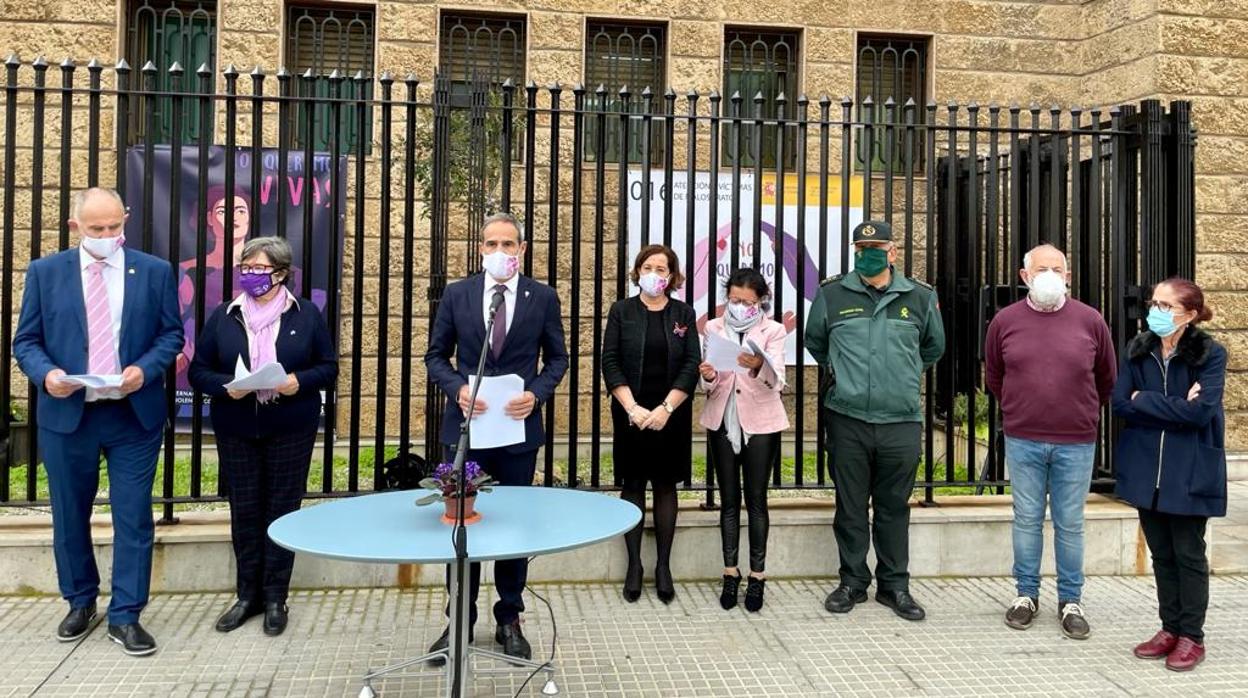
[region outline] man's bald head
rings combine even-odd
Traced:
[[[70,228],[84,236],[96,238],[113,237],[121,234],[125,221],[128,216],[122,198],[114,189],[94,187],[78,191],[72,194],[68,224]]]
[[[1024,255],[1023,262],[1023,269],[1032,274],[1050,270],[1056,271],[1064,275],[1069,272],[1069,264],[1066,255],[1058,248],[1050,244],[1042,244],[1033,248]]]

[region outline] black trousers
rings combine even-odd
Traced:
[[[866,560],[869,546],[873,539],[877,560],[875,577],[879,591],[908,591],[909,502],[921,453],[921,424],[917,422],[874,424],[829,411],[826,415],[830,440],[830,460],[836,492],[834,531],[840,559],[839,573],[841,584],[857,590],[867,589],[872,579]]]
[[[305,493],[311,458],[318,432],[314,428],[301,434],[282,434],[260,439],[217,435],[217,445],[221,472],[225,476],[227,495],[230,506],[232,541],[237,564],[237,594],[240,601],[286,603],[295,555],[267,537],[268,526],[279,517],[297,510]]]
[[[724,562],[725,567],[737,567],[740,535],[740,513],[742,494],[742,482],[744,478],[744,498],[749,519],[749,559],[751,572],[764,573],[769,523],[767,500],[769,474],[780,445],[780,433],[754,435],[742,447],[741,454],[734,454],[730,441],[722,429],[707,432],[711,455],[718,481],[721,500],[720,521]]]
[[[517,454],[508,453],[505,448],[470,450],[465,458],[469,461],[474,461],[500,485],[511,486],[530,486],[535,474],[537,449]],[[517,620],[524,610],[523,591],[527,581],[528,558],[508,559],[494,562],[495,583],[500,599],[494,606],[493,611],[496,622],[502,626]],[[469,567],[470,589],[470,624],[474,626],[478,618],[477,603],[481,582],[481,563],[471,563]],[[454,462],[454,447],[444,444],[444,454],[446,462]],[[451,584],[453,567],[447,565],[447,589]],[[472,533],[470,528],[468,534],[471,539]],[[449,614],[449,603],[446,612]]]
[[[1140,508],[1138,517],[1152,557],[1159,605],[1159,614],[1164,630],[1203,643],[1203,628],[1209,600],[1209,571],[1205,539],[1207,517],[1174,515]]]

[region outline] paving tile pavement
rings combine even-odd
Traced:
[[[846,616],[831,616],[821,608],[831,580],[775,580],[769,583],[766,608],[758,615],[719,609],[717,583],[679,583],[677,601],[664,607],[649,590],[635,606],[624,603],[614,585],[565,584],[535,587],[551,603],[557,625],[552,625],[546,607],[530,594],[524,625],[538,656],[547,656],[557,626],[560,695],[596,698],[646,696],[1248,696],[1248,576],[1214,577],[1207,632],[1210,657],[1196,672],[1182,676],[1130,656],[1130,648],[1157,628],[1151,578],[1091,578],[1084,593],[1094,635],[1083,643],[1062,638],[1057,625],[1052,580],[1045,580],[1040,618],[1028,632],[1010,631],[1001,620],[1013,593],[1011,580],[1000,578],[916,579],[911,590],[930,612],[926,623],[906,623],[872,600]],[[152,658],[128,658],[106,639],[102,625],[77,644],[60,644],[52,637],[65,605],[51,598],[0,597],[0,696],[170,696],[179,698],[357,696],[363,671],[421,653],[442,629],[441,591],[377,589],[305,592],[291,596],[291,627],[279,638],[264,637],[257,619],[228,636],[213,631],[213,621],[232,599],[226,594],[158,595],[142,618],[162,647]],[[375,684],[381,697],[441,695],[438,678],[394,678]],[[474,696],[513,696],[524,675],[482,678],[474,684]],[[492,626],[478,627],[477,646],[492,648]],[[536,679],[520,695],[540,696],[541,679]]]

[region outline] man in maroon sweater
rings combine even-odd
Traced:
[[[1013,495],[1013,568],[1018,596],[1007,611],[1005,623],[1018,630],[1029,628],[1038,609],[1046,494],[1049,500],[1054,531],[1059,620],[1064,635],[1076,639],[1087,639],[1090,629],[1081,606],[1084,508],[1091,480],[1101,406],[1109,400],[1116,377],[1116,360],[1111,334],[1098,310],[1067,296],[1070,268],[1063,252],[1050,245],[1040,245],[1026,254],[1020,276],[1029,289],[1028,297],[1001,310],[990,323],[985,342],[985,374],[987,386],[1000,402],[1004,420],[1005,454]]]

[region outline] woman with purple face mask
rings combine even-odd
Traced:
[[[725,316],[707,321],[706,334],[725,337],[741,347],[736,370],[719,370],[707,361],[699,365],[700,387],[708,395],[699,421],[706,430],[721,497],[720,523],[724,563],[721,605],[726,611],[736,606],[742,575],[737,566],[743,477],[745,502],[749,518],[749,574],[744,604],[748,612],[758,612],[763,604],[765,581],[764,570],[769,523],[767,504],[768,475],[779,454],[781,432],[790,426],[780,394],[785,386],[785,326],[768,316],[769,288],[763,276],[755,269],[741,268],[734,271],[726,282],[727,302]]]
[[[241,292],[236,298],[217,307],[199,334],[189,372],[190,384],[211,398],[210,415],[218,449],[219,468],[228,485],[233,546],[237,563],[237,602],[216,622],[216,630],[229,633],[254,616],[264,613],[264,632],[272,637],[285,631],[288,612],[286,602],[295,555],[268,540],[266,530],[274,520],[299,508],[305,489],[321,411],[321,391],[332,389],[337,375],[336,350],[323,315],[310,300],[297,298],[286,288],[292,261],[291,245],[283,238],[259,237],[244,244],[238,269]],[[254,391],[226,389],[225,385],[235,379],[238,365],[252,373],[271,363],[279,363],[286,372],[285,380],[274,388]]]

